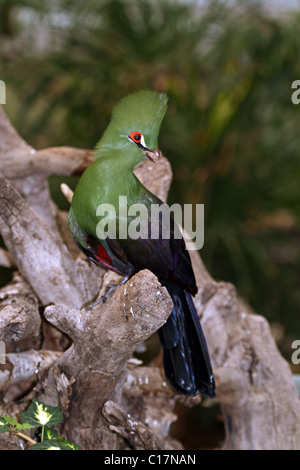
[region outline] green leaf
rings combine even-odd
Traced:
[[[2,427],[5,424],[8,426],[8,429],[12,428],[16,430],[20,430],[29,429],[33,427],[33,426],[27,423],[23,424],[20,423],[15,419],[11,417],[7,416],[3,416],[2,418],[1,416],[2,423],[1,422],[0,425],[2,424]],[[3,428],[1,430],[1,432],[3,432]]]
[[[30,447],[29,450],[72,450],[70,447],[70,446],[63,444],[65,443],[55,441],[55,440],[50,439],[45,441],[41,443],[38,443]]]
[[[9,431],[10,430],[10,426],[6,423],[4,418],[6,417],[0,417],[0,433],[3,432]]]
[[[45,426],[44,431],[44,442],[46,441],[53,440],[57,442],[55,443],[60,443],[68,447],[72,450],[80,450],[78,444],[74,443],[68,441],[63,439],[63,438],[56,430],[52,429],[47,426]],[[38,434],[41,438],[42,434],[42,433]]]
[[[28,423],[17,423],[15,426],[16,429],[19,430],[32,429],[30,428],[36,427]]]
[[[64,440],[63,443],[64,445],[68,447],[72,450],[80,450],[80,448],[78,444],[74,443]]]
[[[27,423],[35,427],[39,427],[47,425],[47,426],[51,425],[55,426],[63,420],[63,416],[60,411],[58,407],[54,407],[46,405],[34,399],[31,404],[27,410],[20,415],[22,423]]]
[[[8,416],[4,416],[1,418],[5,421],[4,422],[10,425],[15,426],[19,424],[14,418]]]
[[[47,426],[45,426],[44,431],[44,440],[54,440],[58,442],[62,442],[63,440],[63,439],[56,430],[52,429]],[[41,437],[42,436],[42,432],[38,435]]]

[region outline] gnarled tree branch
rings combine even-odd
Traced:
[[[75,251],[66,234],[61,236],[66,227],[66,215],[59,212],[59,218],[50,197],[46,178],[52,173],[67,174],[79,173],[92,162],[92,152],[62,147],[42,150],[37,152],[20,138],[0,108],[0,195],[0,230],[13,261],[28,284],[28,297],[16,294],[23,307],[5,305],[6,313],[12,317],[4,327],[5,338],[15,339],[8,334],[13,321],[13,315],[24,320],[19,339],[39,330],[40,320],[37,314],[37,299],[44,306],[53,302],[43,313],[49,325],[54,325],[61,336],[69,339],[63,353],[57,352],[48,374],[47,367],[39,385],[27,396],[27,400],[35,396],[53,405],[59,405],[64,413],[65,419],[61,429],[65,438],[77,442],[84,449],[115,449],[118,443],[124,447],[130,445],[136,448],[180,448],[180,443],[171,440],[169,434],[170,425],[176,417],[174,413],[175,401],[183,399],[167,385],[162,375],[160,359],[148,367],[134,363],[131,359],[135,348],[159,328],[167,319],[172,307],[171,299],[151,272],[141,271],[123,286],[118,287],[106,303],[89,310],[81,307],[103,293],[107,284],[119,277],[90,266],[80,256],[74,261]],[[300,404],[288,364],[281,356],[272,337],[268,323],[263,317],[243,311],[233,286],[227,283],[215,282],[207,271],[198,253],[192,250],[191,256],[199,291],[194,300],[208,343],[216,378],[217,399],[222,405],[226,434],[224,449],[300,449]],[[148,188],[162,199],[166,199],[172,176],[170,165],[163,157],[158,164],[144,162],[135,169],[135,173]],[[2,381],[12,380],[12,370],[21,356],[12,356],[10,366],[3,370]],[[199,403],[199,397],[182,400],[189,406]],[[17,410],[19,405],[11,403],[12,411]],[[29,376],[19,374],[20,381]],[[53,344],[45,338],[44,344]],[[17,441],[7,446],[19,445]]]
[[[41,320],[38,306],[39,302],[37,297],[28,284],[22,279],[20,275],[16,273],[12,281],[0,290],[0,339],[6,343],[19,341],[32,336],[36,336],[40,333]]]
[[[56,403],[68,418],[61,430],[72,440],[79,441],[85,449],[115,448],[115,435],[110,432],[100,411],[107,400],[112,400],[120,403],[124,383],[127,371],[126,365],[137,345],[156,331],[167,319],[172,309],[172,303],[165,288],[161,287],[155,276],[148,271],[141,271],[124,285],[118,287],[112,296],[105,302],[89,310],[82,311],[59,305],[48,307],[45,311],[46,319],[73,339],[73,344],[51,368],[47,382],[42,388],[47,391],[41,395],[45,402]],[[146,297],[148,302],[144,303]]]

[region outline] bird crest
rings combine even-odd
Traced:
[[[112,115],[111,120],[98,145],[98,152],[108,147],[115,147],[124,142],[124,136],[126,139],[128,135],[135,132],[142,134],[145,138],[147,145],[156,149],[158,136],[161,124],[167,109],[168,98],[165,94],[149,90],[140,90],[121,99],[114,109]]]

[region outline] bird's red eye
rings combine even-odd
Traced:
[[[142,135],[140,132],[133,132],[129,134],[129,136],[135,143],[139,143],[141,141]]]

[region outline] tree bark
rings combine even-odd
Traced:
[[[67,230],[66,214],[56,208],[50,197],[47,179],[51,174],[80,174],[92,161],[92,153],[86,150],[58,147],[36,151],[19,136],[0,108],[0,231],[6,246],[0,253],[0,265],[15,267],[17,271],[12,282],[0,290],[0,339],[4,340],[9,351],[6,365],[0,365],[0,414],[16,416],[34,397],[50,405],[59,406],[64,416],[60,429],[65,439],[78,443],[82,449],[181,449],[182,445],[170,437],[170,425],[177,418],[174,409],[177,400],[190,406],[201,403],[201,397],[187,398],[177,393],[168,386],[164,377],[160,357],[146,367],[133,357],[134,350],[162,326],[171,312],[172,302],[167,292],[151,272],[144,270],[116,289],[106,301],[90,309],[85,306],[102,295],[109,284],[121,280],[117,274],[92,266],[77,250]],[[243,311],[233,285],[214,281],[207,271],[197,251],[190,251],[199,291],[195,303],[209,347],[216,379],[217,401],[221,404],[226,434],[223,449],[300,449],[300,403],[289,366],[281,356],[272,337],[268,323],[264,317]],[[165,201],[172,178],[170,163],[163,157],[158,164],[143,162],[134,170],[141,182]],[[25,448],[19,438],[7,438],[3,432],[0,436],[0,448]]]

